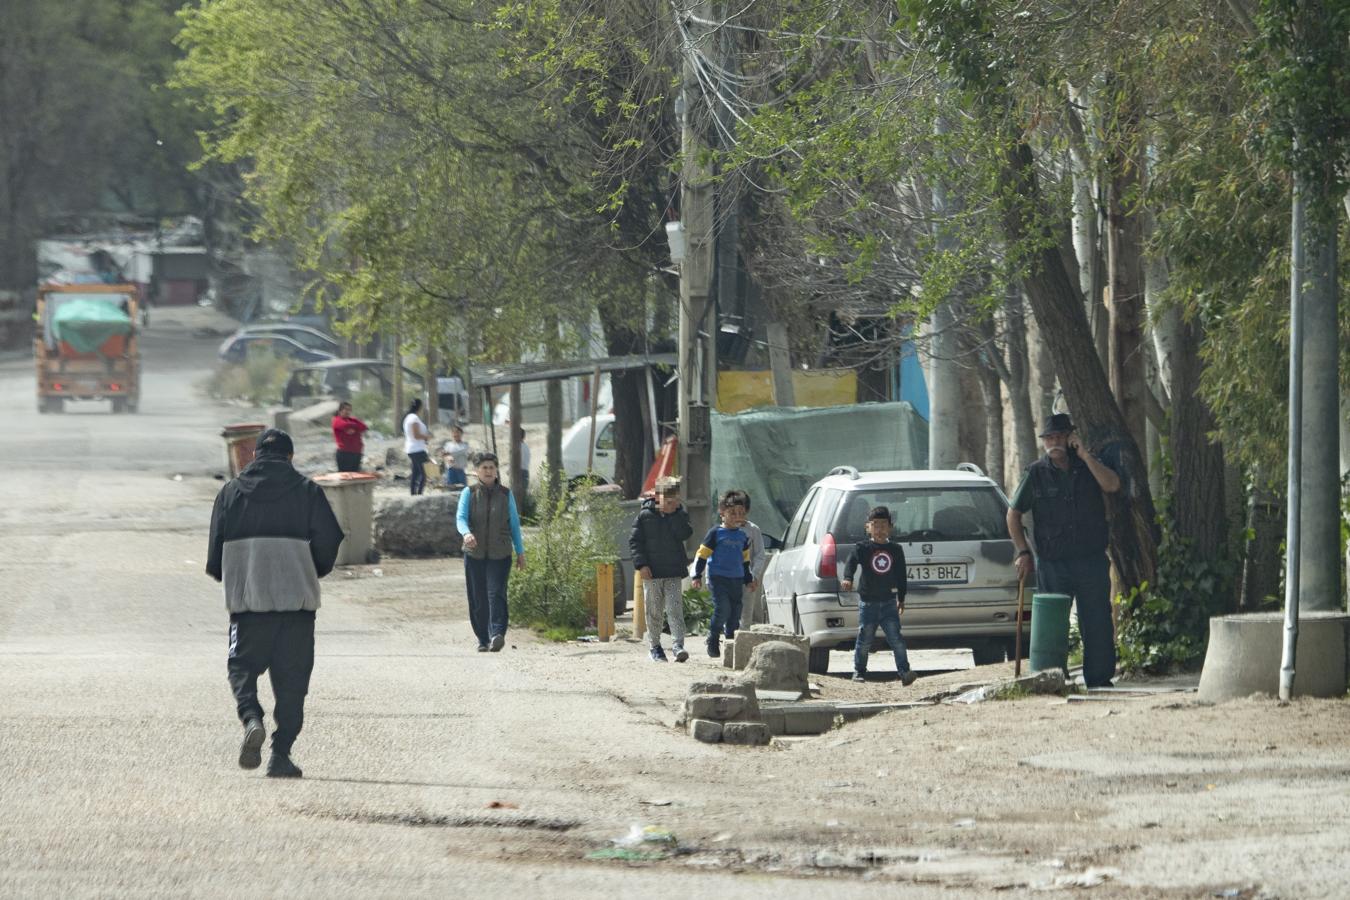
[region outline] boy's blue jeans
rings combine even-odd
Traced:
[[[854,666],[855,673],[864,674],[867,670],[867,662],[877,627],[883,630],[888,644],[894,653],[897,672],[902,674],[910,670],[906,646],[901,636],[900,618],[895,598],[887,598],[883,600],[862,600],[859,604],[859,630],[855,645]]]
[[[733,638],[740,625],[743,601],[743,579],[723,576],[711,575],[709,581],[713,604],[708,640],[709,646],[716,646],[723,632],[728,639]]]

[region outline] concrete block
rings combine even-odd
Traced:
[[[799,708],[783,711],[784,734],[793,735],[804,735],[821,734],[829,731],[833,728],[837,711],[832,705],[819,708]]]
[[[740,678],[718,677],[710,680],[692,682],[689,686],[688,695],[703,694],[734,694],[750,699],[755,699],[757,695],[754,685]]]
[[[746,718],[753,719],[759,712],[753,701],[741,695],[733,694],[696,694],[687,697],[685,703],[685,715],[687,719],[703,719],[725,721]]]
[[[688,733],[698,741],[706,743],[718,743],[722,741],[724,728],[723,723],[704,719],[693,719],[688,722]]]
[[[785,715],[781,712],[773,711],[769,709],[761,709],[761,721],[770,731],[773,735],[779,735],[788,734]]]
[[[722,725],[722,743],[741,745],[758,746],[767,745],[770,741],[772,736],[768,727],[760,722],[729,722]]]
[[[805,693],[808,689],[808,653],[796,644],[780,641],[770,641],[756,646],[745,670],[745,677],[759,688],[776,691],[794,691]]]
[[[735,639],[728,639],[723,642],[722,647],[722,665],[726,668],[733,668]]]
[[[1213,617],[1210,621],[1209,641],[1197,695],[1202,701],[1215,702],[1261,693],[1277,696],[1283,643],[1283,613],[1256,613]],[[1296,655],[1294,692],[1297,696],[1342,697],[1347,691],[1347,632],[1350,628],[1350,617],[1338,611],[1300,615]]]
[[[739,631],[736,636],[732,667],[737,670],[744,670],[748,665],[756,647],[769,642],[785,642],[799,647],[803,653],[809,653],[809,643],[806,637],[790,634],[776,626],[756,625],[749,631]]]

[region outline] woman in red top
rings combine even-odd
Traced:
[[[332,421],[332,428],[336,444],[336,464],[339,472],[360,472],[363,448],[363,434],[367,429],[368,425],[352,415],[352,405],[345,401],[340,403],[338,410]]]

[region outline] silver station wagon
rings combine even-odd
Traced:
[[[862,473],[845,465],[834,469],[807,491],[762,579],[769,621],[809,638],[811,672],[826,673],[831,650],[853,648],[858,626],[858,594],[840,589],[840,577],[858,542],[866,539],[865,522],[871,507],[888,506],[894,523],[891,539],[905,548],[908,584],[907,602],[900,622],[908,648],[971,648],[976,664],[987,664],[1013,658],[1017,592],[1014,548],[1005,526],[1008,501],[998,486],[971,463],[949,471],[891,471]],[[1030,598],[1023,613],[1023,656],[1029,651]],[[880,631],[875,649],[885,645]]]

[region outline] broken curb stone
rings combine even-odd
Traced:
[[[738,632],[734,640],[732,667],[737,670],[746,669],[756,647],[769,642],[785,642],[799,647],[806,654],[809,650],[809,643],[806,637],[788,633],[779,626],[763,625],[754,625],[749,631],[743,630]]]
[[[777,691],[794,691],[804,695],[808,689],[808,655],[800,646],[783,641],[770,641],[754,647],[745,671],[745,677],[758,688]]]
[[[720,743],[723,736],[724,726],[722,722],[705,719],[690,719],[688,726],[688,733],[697,740],[706,743]]]
[[[769,727],[761,722],[749,722],[739,721],[725,723],[722,728],[722,742],[728,744],[750,746],[763,746],[769,744],[772,736]]]

